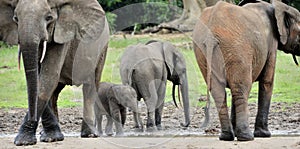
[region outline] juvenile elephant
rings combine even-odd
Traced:
[[[276,59],[276,52],[277,48],[287,53],[291,53],[294,57],[300,55],[299,43],[300,25],[300,13],[295,9],[281,2],[274,0],[272,4],[261,1],[254,1],[243,6],[238,6],[224,2],[218,2],[215,6],[207,8],[203,11],[199,21],[195,27],[193,34],[194,50],[198,64],[218,109],[222,132],[219,139],[230,141],[236,136],[238,140],[243,141],[253,140],[256,137],[270,137],[271,135],[268,129],[268,116],[274,81],[274,75]],[[248,97],[253,82],[259,81],[258,108],[255,125],[254,135],[250,132],[248,119],[249,115],[248,104]],[[230,88],[232,96],[231,118],[229,118],[225,91],[225,87]]]
[[[61,141],[64,137],[61,131],[56,117],[50,107],[49,101],[56,101],[59,94],[65,85],[83,85],[84,106],[83,113],[83,118],[81,134],[82,137],[92,137],[96,136],[96,130],[94,126],[94,102],[97,97],[97,85],[100,80],[101,74],[105,60],[109,35],[109,30],[104,11],[96,0],[1,0],[1,10],[7,10],[2,8],[5,7],[14,11],[6,11],[6,13],[0,13],[2,15],[14,16],[7,22],[14,20],[17,26],[19,48],[19,60],[22,53],[23,62],[26,75],[28,99],[28,111],[19,130],[14,142],[17,145],[31,145],[37,142],[36,135],[36,131],[40,117],[42,118],[43,130],[40,140],[44,142]],[[0,16],[6,18],[11,18],[6,16]]]
[[[180,87],[183,99],[184,112],[185,118],[185,124],[181,124],[186,127],[190,124],[189,111],[188,83],[185,60],[182,54],[171,44],[167,42],[153,41],[149,41],[148,43],[135,45],[128,47],[124,52],[121,58],[120,71],[122,82],[124,84],[132,86],[137,92],[138,100],[143,98],[146,104],[147,108],[147,124],[146,124],[148,131],[156,130],[154,126],[161,130],[161,119],[164,102],[166,87],[166,81],[169,80],[173,82],[173,99],[176,105],[175,98],[175,85],[181,86]],[[155,123],[153,122],[155,117]]]
[[[116,131],[116,136],[122,136],[124,135],[123,128],[126,118],[126,107],[129,107],[134,113],[138,112],[137,104],[137,100],[136,102],[137,96],[135,91],[131,86],[125,85],[121,85],[104,82],[99,83],[98,95],[99,99],[97,101],[96,99],[94,110],[95,110],[96,122],[95,124],[97,125],[99,135],[103,135],[102,126],[102,116],[106,114],[107,120],[107,125],[106,123],[105,133],[110,136],[113,135],[112,126],[113,128],[113,122],[115,123]],[[133,117],[135,118],[137,122],[141,122],[139,117]],[[137,116],[140,114],[133,114]]]

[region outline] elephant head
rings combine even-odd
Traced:
[[[296,64],[298,65],[297,61],[296,56],[300,56],[300,46],[299,48],[300,40],[300,23],[299,25],[300,19],[299,12],[298,10],[283,3],[276,1],[278,0],[273,0],[272,5],[273,3],[274,8],[275,16],[277,23],[277,27],[279,35],[280,42],[279,43],[278,49],[283,51],[286,53],[291,53]]]
[[[1,7],[1,12],[3,7],[7,8],[4,10],[14,10],[12,11],[7,11],[6,18],[12,17],[17,26],[19,47],[22,54],[26,76],[28,97],[29,109],[29,119],[33,121],[38,120],[36,111],[37,107],[36,103],[38,98],[39,76],[39,69],[41,65],[43,65],[42,61],[45,54],[46,48],[47,45],[53,47],[62,47],[72,40],[79,40],[86,42],[97,39],[100,37],[104,28],[105,14],[103,10],[96,0],[88,0],[90,1],[82,0],[13,0],[9,3]]]
[[[172,81],[173,83],[173,91],[172,89],[173,100],[176,106],[178,106],[176,104],[174,95],[175,91],[175,86],[176,84],[180,88],[180,92],[177,93],[179,94],[181,92],[183,98],[183,102],[185,118],[185,124],[180,124],[184,127],[186,127],[190,124],[189,111],[188,82],[186,71],[186,65],[185,60],[182,54],[178,51],[176,49],[173,45],[167,42],[164,42],[162,46],[163,54],[166,66],[168,70],[168,80]],[[178,97],[180,98],[180,94]]]
[[[117,101],[117,103],[125,107],[128,107],[135,112],[138,112],[137,103],[137,96],[136,92],[131,86],[127,85],[114,85],[116,86],[112,86],[108,92],[108,98],[109,100],[113,99]]]

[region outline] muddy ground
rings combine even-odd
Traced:
[[[202,108],[191,108],[191,123],[189,129],[184,129],[180,127],[180,123],[183,122],[183,112],[182,108],[177,108],[171,103],[166,103],[163,113],[162,121],[164,130],[151,133],[146,132],[140,133],[135,133],[132,128],[133,124],[132,116],[131,112],[128,112],[127,122],[126,120],[125,130],[127,137],[119,138],[104,136],[101,140],[105,142],[119,142],[110,144],[112,148],[117,147],[150,147],[154,145],[163,145],[172,140],[178,143],[175,139],[182,138],[179,140],[186,140],[187,145],[191,142],[195,141],[194,144],[197,144],[197,141],[202,139],[208,141],[205,148],[209,148],[213,147],[218,148],[217,146],[209,146],[209,141],[221,142],[223,141],[218,141],[218,135],[220,130],[220,126],[217,115],[216,109],[213,107],[211,110],[211,121],[208,127],[204,128],[199,128],[203,121],[204,113]],[[272,103],[269,116],[269,128],[272,133],[273,137],[272,139],[280,145],[291,145],[286,148],[300,148],[300,103],[295,103],[291,104],[285,103]],[[17,132],[21,122],[25,115],[26,109],[0,109],[0,142],[8,145],[12,145],[13,138]],[[79,139],[82,116],[82,107],[75,107],[71,108],[65,108],[59,109],[60,125],[62,130],[66,137],[66,139],[76,144],[76,137],[80,143],[80,141],[86,142],[80,138]],[[257,104],[251,103],[249,104],[250,116],[249,120],[251,129],[253,130],[257,108]],[[146,117],[145,112],[145,106],[142,101],[140,105],[143,112],[142,116],[145,124]],[[63,148],[63,142],[51,143],[52,147],[59,147]],[[133,140],[137,140],[136,138],[144,138],[142,143],[134,144],[134,141],[130,144],[133,138]],[[94,140],[95,145],[100,142],[93,139],[85,145],[92,145]],[[173,143],[168,144],[172,146],[166,146],[164,147],[178,148],[178,146]],[[156,143],[161,141],[155,141],[151,143],[151,139],[155,140],[156,139],[161,140],[162,144]],[[228,143],[234,147],[238,147],[235,142]],[[181,146],[185,148],[193,148],[193,143],[189,146]],[[47,147],[47,145],[41,145],[41,149]],[[256,140],[264,142],[263,139],[254,139]],[[290,140],[285,143],[283,142],[285,139]],[[71,148],[73,144],[69,142],[71,146],[67,146]],[[220,146],[222,149],[222,144],[218,143]],[[285,144],[290,141],[291,144]],[[243,147],[249,147],[247,144]],[[41,131],[40,127],[37,132]],[[288,139],[285,137],[293,137]],[[283,141],[275,141],[279,139]],[[138,146],[142,144],[145,146]],[[105,147],[109,148],[111,147],[107,146]],[[268,149],[270,146],[266,146]],[[266,145],[268,144],[266,140]]]

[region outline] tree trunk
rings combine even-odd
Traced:
[[[183,13],[180,18],[174,20],[169,22],[160,24],[158,27],[159,30],[166,29],[173,29],[178,30],[182,32],[191,31],[193,30],[194,26],[201,14],[204,8],[211,6],[217,3],[220,0],[183,0],[183,2],[184,8]],[[233,3],[233,0],[222,0],[228,2]],[[156,31],[153,32],[157,32],[157,29]]]

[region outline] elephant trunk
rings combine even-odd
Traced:
[[[185,120],[185,124],[181,124],[182,127],[188,127],[190,123],[190,119],[189,104],[188,86],[187,77],[185,73],[184,78],[185,79],[181,79],[182,81],[181,80],[180,90],[182,94],[182,98],[184,110]]]
[[[40,116],[41,112],[45,107],[36,106],[40,104],[38,103],[39,89],[39,69],[40,53],[39,49],[42,42],[43,43],[44,41],[44,46],[46,45],[45,44],[48,39],[48,35],[46,26],[47,25],[42,22],[30,21],[27,20],[39,20],[34,16],[28,16],[21,19],[19,20],[18,27],[19,37],[20,55],[22,52],[22,56],[24,67],[26,78],[27,85],[28,101],[28,120],[33,121],[38,121]]]
[[[33,121],[38,121],[37,111],[38,91],[38,50],[39,44],[37,43],[31,44],[33,43],[21,43],[20,46],[20,51],[22,52],[22,56],[25,72],[27,85],[28,103],[28,120]]]

